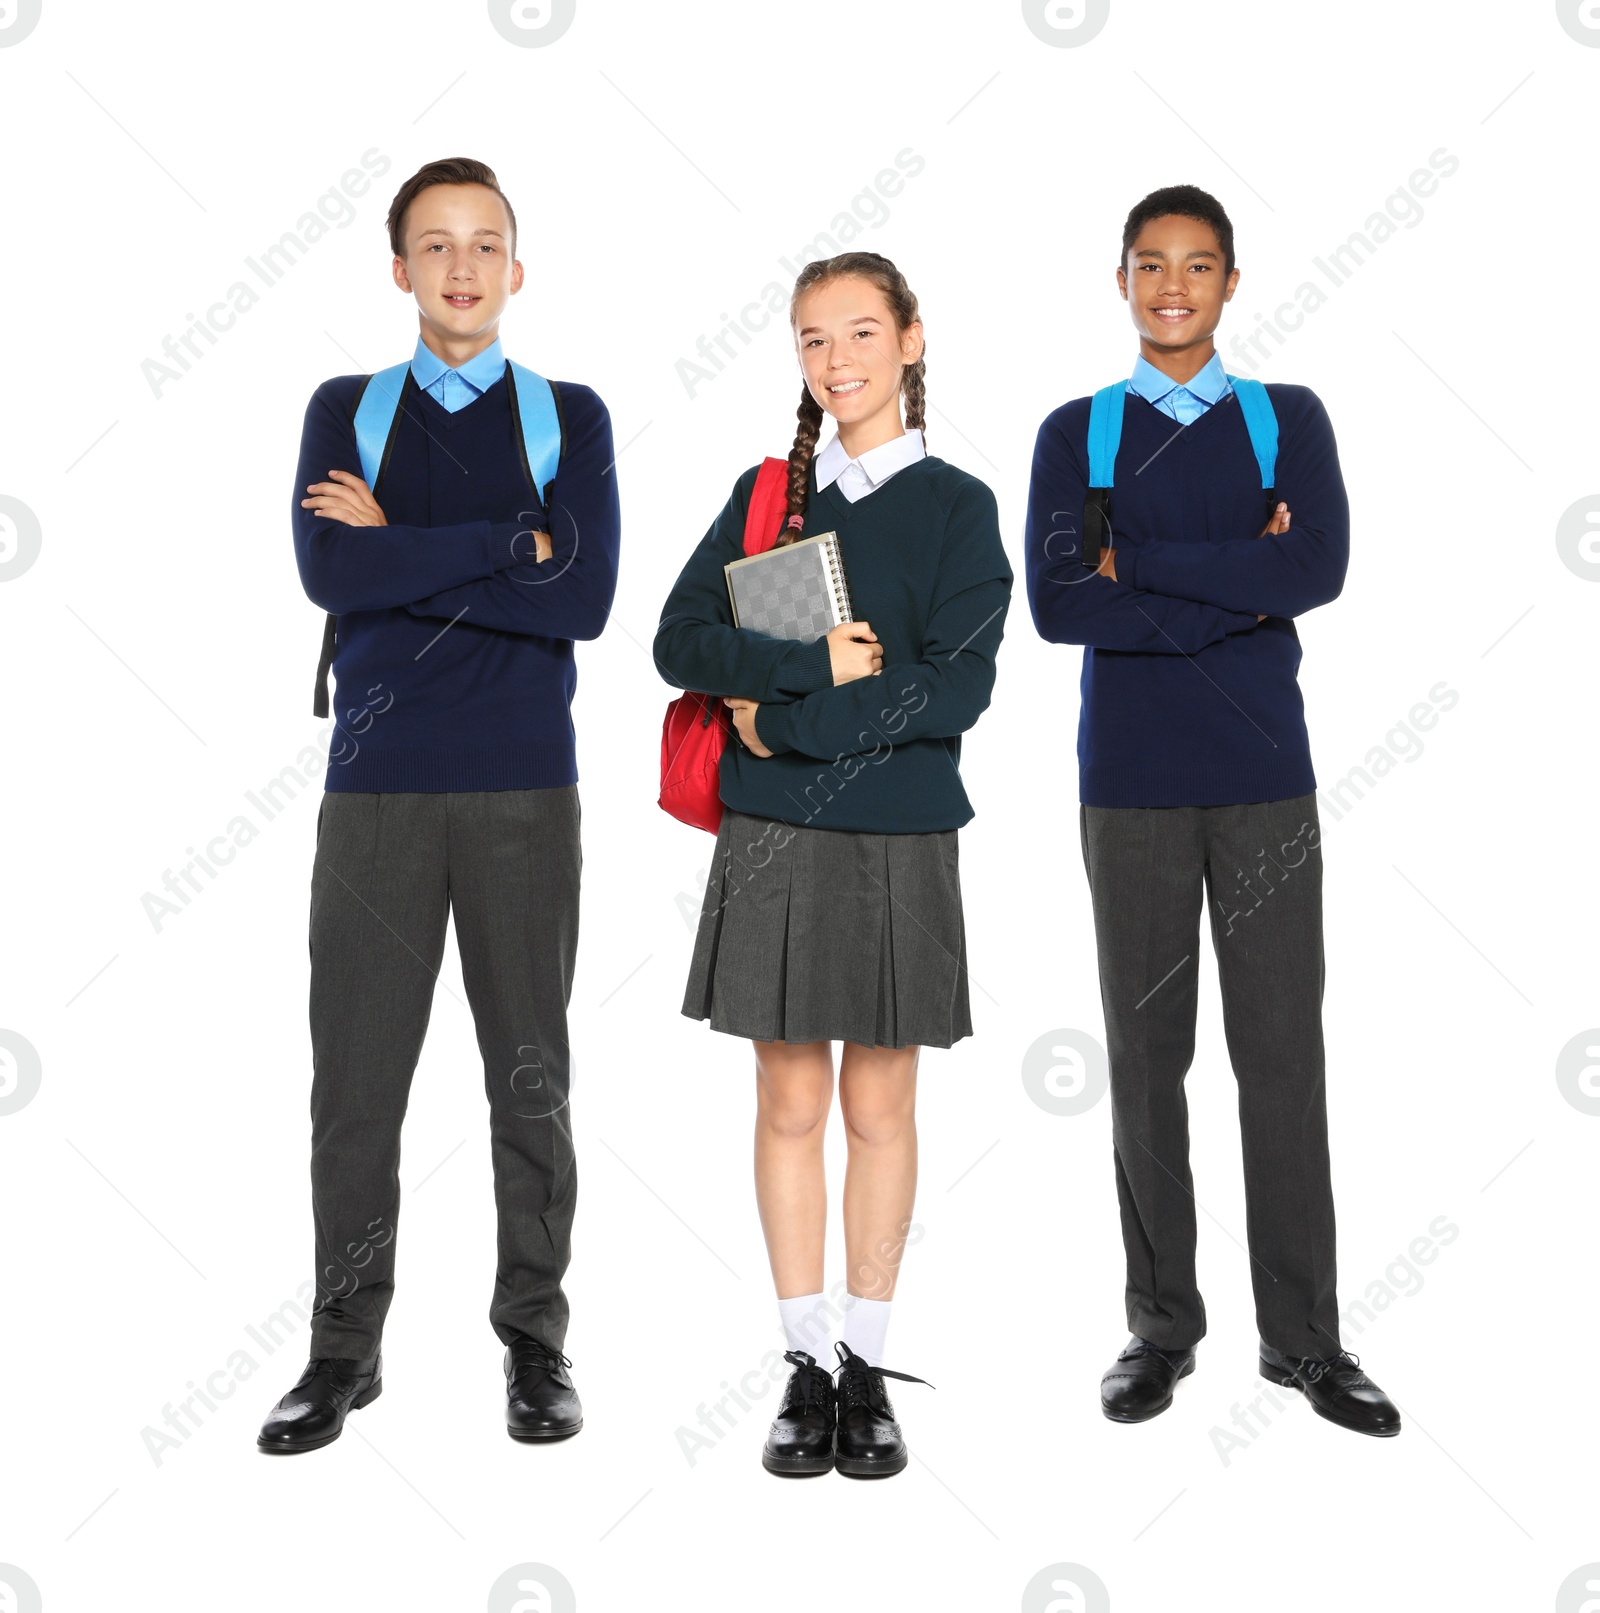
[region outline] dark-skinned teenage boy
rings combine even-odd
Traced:
[[[1127,217],[1116,279],[1139,335],[1139,353],[1123,399],[1108,531],[1096,565],[1085,563],[1090,398],[1060,406],[1040,426],[1032,468],[1025,549],[1028,592],[1036,628],[1048,642],[1081,645],[1080,836],[1091,896],[1110,1065],[1115,1169],[1126,1258],[1129,1341],[1101,1382],[1102,1409],[1113,1421],[1142,1422],[1170,1406],[1177,1382],[1192,1371],[1207,1319],[1195,1275],[1196,1222],[1184,1081],[1194,1054],[1201,912],[1208,911],[1241,1121],[1249,1251],[1263,1377],[1301,1390],[1322,1418],[1371,1436],[1399,1433],[1399,1411],[1340,1344],[1321,1014],[1324,976],[1320,838],[1313,771],[1297,674],[1301,651],[1294,619],[1339,595],[1348,559],[1348,506],[1331,425],[1321,402],[1308,388],[1276,383],[1265,389],[1279,434],[1273,498],[1268,499],[1238,389],[1224,372],[1212,337],[1238,282],[1231,223],[1215,198],[1192,186],[1173,186],[1147,195]]]

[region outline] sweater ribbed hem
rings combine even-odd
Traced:
[[[922,799],[923,810],[908,806],[904,798],[892,798],[893,823],[885,822],[892,805],[876,792],[863,801],[860,792],[848,799],[841,795],[823,804],[811,803],[786,792],[778,795],[748,796],[724,783],[718,796],[726,807],[753,817],[816,830],[891,835],[937,833],[960,829],[972,820],[975,814],[963,791],[959,803]]]
[[[1092,764],[1080,769],[1080,799],[1084,805],[1100,807],[1163,807],[1232,805],[1291,799],[1313,792],[1316,787],[1311,759],[1304,755],[1253,767],[1223,766],[1199,769],[1146,769],[1126,765]]]
[[[470,749],[450,747],[381,750],[364,746],[348,764],[330,762],[325,783],[326,791],[344,793],[437,793],[557,788],[575,784],[578,778],[574,751],[547,746]]]

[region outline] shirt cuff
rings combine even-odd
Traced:
[[[1144,587],[1147,591],[1160,592],[1160,588],[1154,588],[1147,582],[1142,583],[1138,580],[1140,569],[1140,550],[1134,547],[1118,545],[1113,547],[1115,555],[1116,581],[1132,587]]]
[[[762,702],[757,705],[754,721],[755,736],[775,755],[791,751],[795,748],[791,742],[793,703]]]

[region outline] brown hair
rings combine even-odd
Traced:
[[[501,190],[493,170],[486,164],[471,158],[452,158],[429,162],[405,181],[393,198],[386,220],[391,248],[395,256],[404,258],[404,229],[407,210],[421,192],[436,185],[480,185],[493,191],[505,206],[510,224],[510,252],[515,257],[517,228],[514,212],[509,201]]]
[[[795,324],[799,299],[810,289],[848,276],[866,279],[883,293],[896,323],[897,336],[920,318],[917,300],[899,269],[887,258],[872,252],[857,251],[811,262],[799,274],[791,300],[791,326]],[[788,460],[788,493],[786,517],[804,516],[807,505],[810,468],[825,413],[803,381],[796,436]],[[923,358],[903,367],[901,385],[907,427],[925,431],[925,362]],[[787,526],[777,539],[777,547],[799,540],[800,532]]]

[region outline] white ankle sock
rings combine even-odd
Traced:
[[[834,1364],[830,1342],[829,1304],[824,1293],[778,1299],[778,1306],[787,1349],[808,1353],[827,1370],[831,1370]]]
[[[846,1346],[873,1366],[882,1366],[884,1346],[889,1323],[892,1301],[876,1301],[849,1294],[845,1301],[843,1341]]]

